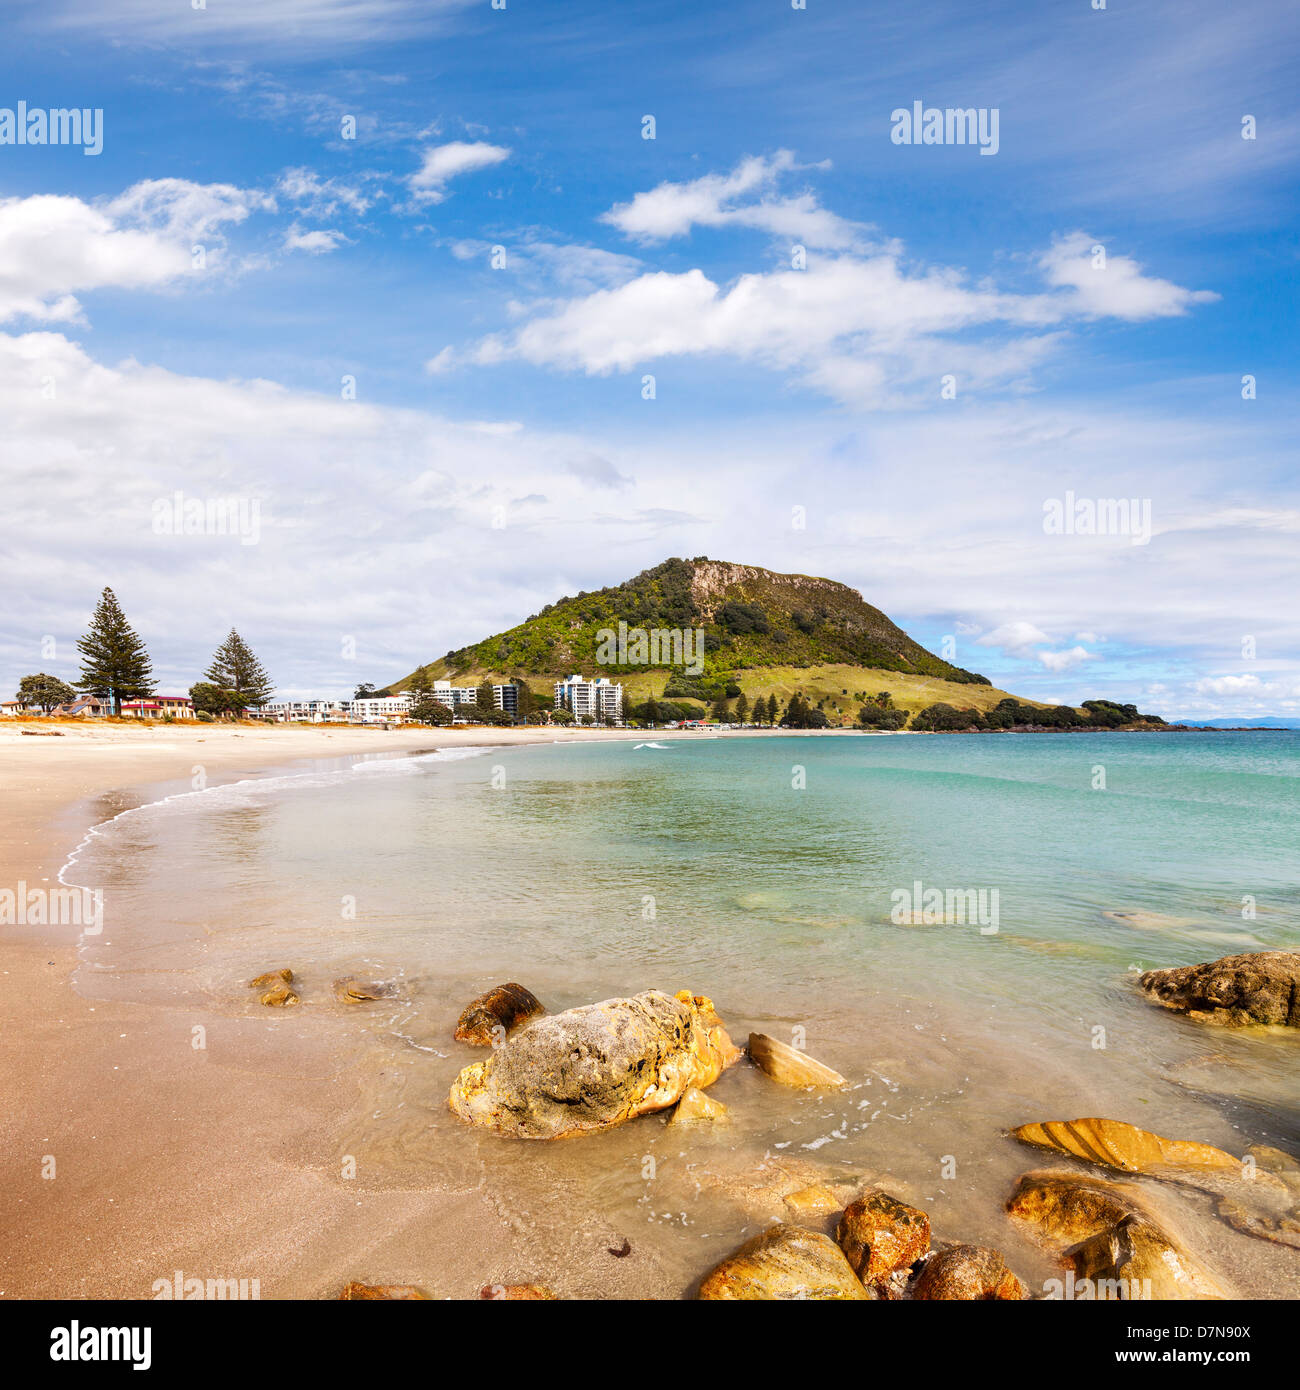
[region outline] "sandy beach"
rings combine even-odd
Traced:
[[[436,1296],[470,1296],[487,1281],[528,1278],[510,1224],[480,1196],[438,1191],[356,1192],[302,1165],[299,1156],[319,1119],[346,1104],[346,1077],[306,1070],[286,1048],[282,1066],[235,1072],[221,1060],[226,1042],[257,1048],[256,1025],[210,1019],[207,1050],[192,1049],[190,1011],[83,999],[71,986],[76,953],[67,928],[5,927],[0,942],[0,1196],[5,1236],[0,1261],[0,1298],[150,1298],[154,1279],[177,1270],[205,1278],[258,1277],[263,1297],[325,1297],[353,1277],[430,1285],[430,1271],[446,1273],[429,1291]],[[0,830],[0,884],[46,885],[90,826],[190,779],[201,764],[211,785],[363,754],[411,753],[438,748],[638,737],[627,731],[369,729],[292,726],[99,726],[12,720],[0,726],[0,786],[6,811]],[[575,1268],[572,1294],[636,1295],[646,1266],[608,1261],[596,1281]],[[24,730],[57,730],[63,737],[30,737]]]

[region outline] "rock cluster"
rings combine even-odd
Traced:
[[[294,977],[291,969],[286,968],[276,971],[266,972],[249,982],[249,987],[264,991],[260,996],[260,1003],[270,1007],[284,1007],[299,1004],[299,996],[291,987]]]

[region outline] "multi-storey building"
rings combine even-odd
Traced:
[[[554,708],[568,708],[576,720],[592,719],[622,724],[623,686],[604,677],[589,681],[576,673],[555,684]]]

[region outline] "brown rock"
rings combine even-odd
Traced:
[[[771,1078],[783,1084],[794,1087],[838,1088],[847,1085],[846,1079],[832,1069],[790,1046],[763,1034],[750,1034],[748,1045],[749,1055],[758,1067]]]
[[[1217,1299],[1227,1297],[1220,1285],[1159,1227],[1139,1214],[1124,1216],[1117,1225],[1082,1242],[1066,1254],[1077,1276],[1093,1281],[1093,1298],[1161,1301],[1195,1299]]]
[[[393,993],[393,986],[383,982],[365,982],[350,976],[336,980],[333,986],[336,998],[343,1003],[352,1004],[391,997]]]
[[[1256,1024],[1300,1027],[1300,951],[1275,950],[1235,955],[1197,965],[1145,972],[1139,977],[1138,986],[1154,1001],[1199,1021],[1232,1027]]]
[[[748,1300],[773,1301],[832,1300],[869,1301],[871,1296],[854,1274],[839,1247],[826,1235],[783,1224],[764,1232],[716,1267],[700,1284],[699,1299],[709,1301]]]
[[[1150,1215],[1132,1184],[1119,1184],[1067,1171],[1035,1171],[1022,1175],[1005,1208],[1010,1215],[1036,1226],[1050,1241],[1068,1245],[1077,1243],[1110,1229],[1130,1214]]]
[[[526,1284],[506,1285],[496,1284],[484,1286],[480,1291],[479,1298],[483,1300],[508,1301],[557,1300],[557,1295],[545,1286],[537,1284]]]
[[[881,1285],[894,1272],[908,1267],[928,1251],[930,1244],[930,1221],[925,1213],[901,1202],[882,1191],[869,1192],[845,1208],[836,1231],[836,1238],[851,1266],[865,1284]]]
[[[1177,1175],[1179,1171],[1206,1170],[1240,1173],[1240,1161],[1224,1151],[1195,1141],[1171,1140],[1120,1121],[1096,1118],[1085,1118],[1069,1121],[1050,1121],[1023,1125],[1011,1131],[1013,1137],[1027,1144],[1073,1155],[1088,1161],[1129,1172]]]
[[[707,998],[682,991],[675,997],[653,990],[629,998],[615,999],[540,1018],[511,1037],[487,1059],[465,1068],[451,1086],[449,1105],[460,1118],[516,1138],[552,1139],[599,1130],[676,1104],[689,1087],[707,1088],[739,1055]]]
[[[477,1046],[499,1046],[512,1031],[546,1012],[539,1000],[521,984],[508,983],[494,988],[470,1002],[459,1018],[454,1035],[457,1040]]]
[[[1000,1253],[989,1248],[959,1244],[935,1253],[926,1262],[913,1287],[912,1298],[923,1301],[1015,1301],[1029,1298],[1025,1286],[1007,1267]]]
[[[299,1003],[299,995],[290,988],[294,977],[292,970],[286,968],[265,973],[250,981],[249,988],[264,990],[259,1001],[264,1005],[274,1007],[290,1006]]]
[[[725,1119],[727,1115],[727,1107],[720,1102],[711,1098],[697,1086],[691,1086],[684,1092],[669,1121],[673,1125],[682,1125],[713,1122]]]
[[[430,1295],[417,1286],[373,1286],[358,1282],[349,1282],[339,1296],[339,1300],[366,1301],[394,1300],[411,1301],[430,1301]]]

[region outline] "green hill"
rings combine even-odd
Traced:
[[[953,665],[923,648],[854,589],[833,580],[699,558],[671,559],[619,585],[562,598],[511,629],[445,655],[423,667],[429,678],[473,685],[486,678],[522,678],[547,699],[554,679],[575,671],[623,681],[628,705],[663,696],[707,702],[743,691],[749,700],[773,694],[784,703],[795,692],[846,717],[855,715],[862,698],[887,689],[898,706],[913,711],[940,701],[988,711],[1007,695],[978,674]],[[623,622],[632,630],[704,630],[702,672],[693,676],[664,658],[654,665],[641,661],[600,660],[603,635]],[[410,675],[389,688],[398,692],[409,685]]]

